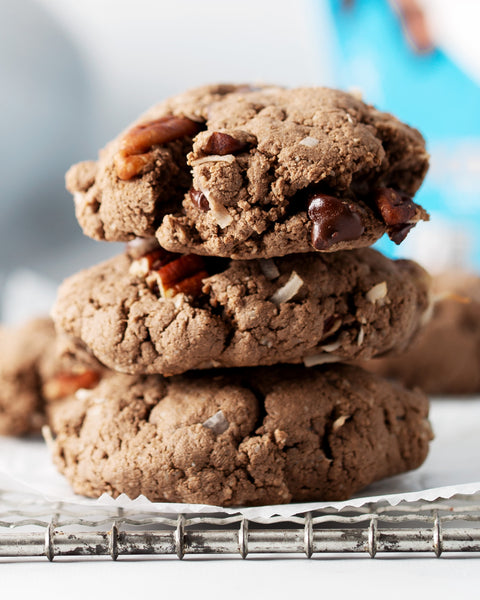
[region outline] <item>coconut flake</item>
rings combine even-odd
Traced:
[[[345,415],[341,415],[341,416],[337,418],[334,422],[332,426],[332,429],[334,432],[341,428],[345,423],[348,420],[349,416]]]
[[[319,144],[319,140],[318,139],[313,137],[307,136],[300,141],[299,144],[307,147],[312,148],[318,145]]]
[[[259,265],[263,273],[268,280],[274,280],[280,276],[280,272],[273,259],[259,259]]]
[[[338,349],[341,345],[341,341],[339,340],[336,341],[326,345],[321,346],[321,349],[326,352],[330,353],[333,352]]]
[[[341,358],[333,354],[325,353],[316,354],[304,357],[303,361],[305,367],[311,367],[322,364],[340,362]]]
[[[211,155],[200,158],[192,161],[191,166],[198,166],[205,163],[212,162],[222,162],[233,163],[237,160],[233,154],[229,154],[225,155]]]
[[[216,435],[220,435],[228,429],[229,423],[223,413],[221,409],[219,411],[205,421],[204,421],[202,425],[207,428],[212,430]]]
[[[54,442],[54,438],[51,429],[48,425],[44,425],[41,429],[41,432],[45,442],[47,446],[50,451],[53,451]]]
[[[388,284],[384,281],[374,286],[366,293],[366,297],[368,301],[372,303],[381,302],[381,305],[385,303],[385,299],[388,292],[387,285]]]
[[[343,322],[339,319],[336,319],[332,325],[331,328],[324,332],[325,337],[326,336],[328,335],[329,336],[336,332],[340,327],[342,323]]]
[[[82,402],[88,400],[92,394],[92,390],[87,389],[83,388],[79,388],[75,393],[75,398]]]
[[[359,330],[357,341],[357,345],[360,346],[362,345],[364,341],[365,333],[364,328],[361,326]]]
[[[288,281],[271,296],[270,300],[278,306],[283,303],[287,302],[294,297],[303,285],[303,281],[294,270],[291,275]]]
[[[220,228],[224,229],[226,227],[232,223],[233,218],[225,207],[225,206],[211,198],[210,192],[206,190],[199,186],[199,190],[203,193],[209,204],[211,212],[216,221]]]
[[[140,258],[149,252],[159,247],[158,242],[155,237],[144,238],[138,237],[126,243],[126,248],[129,255],[136,259]]]

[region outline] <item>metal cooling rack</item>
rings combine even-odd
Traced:
[[[49,560],[63,556],[111,557],[114,561],[120,556],[135,555],[176,556],[226,554],[244,558],[256,554],[302,554],[307,557],[329,553],[355,554],[367,553],[373,558],[379,553],[425,553],[439,557],[445,553],[480,553],[480,496],[458,496],[451,500],[431,503],[403,503],[395,507],[385,504],[366,505],[361,508],[334,512],[319,511],[298,514],[289,518],[248,519],[240,514],[196,514],[167,516],[152,512],[135,512],[114,508],[96,508],[64,503],[52,504],[34,495],[13,493],[0,490],[0,557],[45,557]]]

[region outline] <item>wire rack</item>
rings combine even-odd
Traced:
[[[366,552],[373,558],[379,553],[425,553],[439,557],[444,553],[480,553],[480,495],[458,496],[451,500],[431,503],[403,503],[395,507],[385,504],[366,505],[360,508],[332,512],[320,511],[301,513],[288,518],[248,519],[241,515],[212,514],[164,515],[153,512],[134,512],[116,508],[90,507],[64,503],[52,503],[34,495],[14,493],[0,490],[0,558],[43,557],[51,561],[56,557],[67,556],[110,557],[114,560],[121,556],[134,555],[176,556],[229,554],[241,558],[256,554],[303,554],[306,558],[327,553],[341,553],[349,556]]]

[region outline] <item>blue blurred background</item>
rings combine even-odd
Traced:
[[[82,236],[74,217],[73,202],[64,189],[64,173],[73,162],[96,157],[98,150],[142,110],[168,95],[199,84],[216,81],[264,81],[289,85],[326,85],[361,90],[364,99],[418,127],[426,135],[433,167],[417,198],[433,214],[431,223],[418,226],[400,248],[382,240],[381,249],[392,255],[412,255],[435,271],[450,266],[480,267],[480,194],[479,189],[480,159],[480,3],[467,0],[303,0],[246,0],[236,3],[217,0],[81,0],[2,0],[0,7],[0,55],[2,158],[0,165],[0,283],[20,266],[57,280],[119,251],[119,245],[93,242]]]

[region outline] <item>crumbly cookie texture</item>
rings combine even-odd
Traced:
[[[192,369],[268,365],[281,362],[311,365],[357,357],[368,358],[397,347],[404,348],[416,332],[428,305],[429,278],[425,271],[412,261],[391,261],[371,248],[331,253],[314,253],[284,257],[276,260],[226,261],[221,265],[213,259],[205,260],[206,269],[214,274],[204,276],[199,295],[180,292],[168,297],[172,289],[186,289],[182,282],[164,290],[166,297],[159,297],[157,286],[163,287],[158,278],[149,278],[163,272],[164,268],[149,274],[139,269],[139,263],[127,255],[121,255],[70,277],[61,285],[53,314],[58,329],[83,343],[103,364],[115,370],[129,374],[154,373],[169,375],[182,373]],[[178,274],[177,263],[186,268],[187,256],[165,266]]]
[[[142,494],[152,501],[187,502],[229,506],[286,503],[293,501],[336,500],[345,499],[375,480],[416,468],[425,460],[432,433],[427,419],[428,399],[419,391],[408,391],[355,367],[336,365],[322,368],[286,367],[173,377],[113,375],[102,381],[98,387],[57,407],[57,436],[52,446],[55,463],[78,493],[96,498],[105,492],[115,497],[124,492],[132,499]]]
[[[435,302],[432,318],[421,331],[418,337],[402,355],[377,359],[364,363],[364,367],[390,378],[397,379],[409,387],[419,387],[427,393],[439,395],[454,394],[474,394],[480,392],[480,278],[476,275],[459,272],[449,272],[432,278],[432,285]]]
[[[93,238],[117,241],[156,235],[161,245],[172,251],[238,258],[265,258],[315,250],[328,251],[369,246],[386,232],[399,244],[418,220],[429,218],[424,210],[411,200],[421,183],[428,167],[428,157],[421,134],[389,114],[380,112],[350,94],[325,88],[286,89],[274,86],[255,88],[247,86],[215,85],[195,89],[155,106],[101,151],[98,161],[89,161],[73,166],[66,175],[67,187],[74,195],[77,217],[85,233]]]
[[[19,327],[0,328],[0,435],[9,435],[13,436],[38,432],[48,419],[50,406],[55,403],[64,399],[80,388],[90,388],[99,382],[101,374],[105,369],[88,352],[73,346],[69,339],[57,338],[52,320],[48,318],[39,318],[27,322]]]

